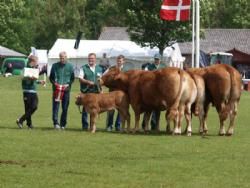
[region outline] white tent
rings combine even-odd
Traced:
[[[131,41],[107,40],[81,40],[78,49],[74,49],[75,41],[74,39],[57,39],[53,46],[49,51],[48,56],[48,72],[50,72],[51,65],[59,60],[59,53],[64,50],[67,54],[69,62],[73,64],[74,68],[77,72],[82,65],[87,63],[87,58],[88,54],[92,52],[96,53],[97,57],[97,62],[99,62],[99,57],[100,59],[105,52],[110,60],[111,64],[115,64],[115,59],[118,55],[123,54],[126,58],[126,62],[130,64],[131,68],[136,68],[140,69],[142,64],[146,62],[152,62],[154,54],[159,52],[158,48],[154,48],[152,49],[148,47],[142,47]],[[179,62],[183,61],[183,57],[181,56],[178,44],[176,43],[174,48],[179,50],[173,50],[173,48],[169,47],[164,50],[164,59],[167,59],[175,54],[176,59],[177,57]]]

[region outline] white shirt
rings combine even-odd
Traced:
[[[82,68],[81,68],[79,73],[78,78],[84,78],[84,72]],[[97,65],[91,66],[90,67],[88,63],[88,67],[89,66],[91,71],[94,73],[95,73],[95,66]]]

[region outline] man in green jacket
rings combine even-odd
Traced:
[[[98,84],[98,78],[101,77],[102,73],[102,67],[96,64],[96,54],[94,53],[90,53],[88,56],[88,64],[86,64],[81,67],[79,75],[80,89],[82,93],[100,93],[100,88]],[[88,128],[88,116],[87,112],[83,109],[82,116],[82,130],[87,130]]]
[[[60,61],[52,65],[52,66],[49,78],[52,85],[53,91],[53,95],[52,99],[53,101],[52,118],[55,130],[56,129],[65,129],[67,122],[67,114],[70,98],[70,94],[71,86],[74,80],[74,73],[73,66],[69,63],[67,61],[67,55],[64,51],[59,54]],[[60,103],[61,101],[62,107],[62,111],[60,121],[60,125],[58,119],[58,114]]]
[[[164,68],[167,66],[165,64],[161,63],[161,55],[159,54],[155,54],[154,57],[154,63],[148,64],[148,66],[146,66],[144,70],[151,71]],[[156,127],[159,122],[160,118],[160,111],[156,110],[152,112],[151,123],[151,130],[156,130],[157,127]],[[142,125],[143,129],[145,126],[145,115],[143,119]]]

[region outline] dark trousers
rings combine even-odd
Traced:
[[[25,110],[25,114],[21,116],[21,119],[20,117],[19,122],[22,124],[25,120],[27,124],[27,126],[32,126],[32,122],[31,117],[33,113],[37,110],[38,104],[38,97],[36,93],[28,93],[24,92],[23,94],[23,98]]]
[[[84,129],[88,129],[88,114],[83,107],[82,114],[82,127],[83,131]]]
[[[160,117],[160,113],[162,112],[159,111],[154,111],[152,112],[151,123],[151,130],[156,130],[157,126],[156,128],[158,122],[159,122]],[[143,128],[145,128],[145,113],[144,115],[142,125]]]
[[[52,116],[53,124],[56,125],[56,124],[61,126],[62,127],[66,127],[67,121],[67,115],[68,109],[70,98],[70,92],[65,90],[64,95],[61,102],[59,102],[61,101],[55,101],[54,97],[51,99],[53,100],[52,105],[52,111],[53,109]],[[58,115],[60,104],[61,103],[62,109],[61,117],[60,119],[60,123],[59,125],[58,119]]]
[[[114,114],[115,114],[115,110],[110,110],[112,111],[108,111],[107,120],[107,127],[108,127],[112,128],[113,124]],[[115,123],[115,128],[118,129],[120,128],[121,120],[120,119],[120,115],[118,111],[117,114],[117,115]]]

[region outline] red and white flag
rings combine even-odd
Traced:
[[[67,84],[63,85],[55,84],[55,90],[53,94],[54,94],[54,100],[58,102],[60,102],[63,98],[65,90],[67,89],[69,85]]]
[[[164,0],[162,6],[161,5],[160,15],[161,19],[165,20],[174,21],[188,21],[190,16],[190,11],[191,1],[189,0]]]

